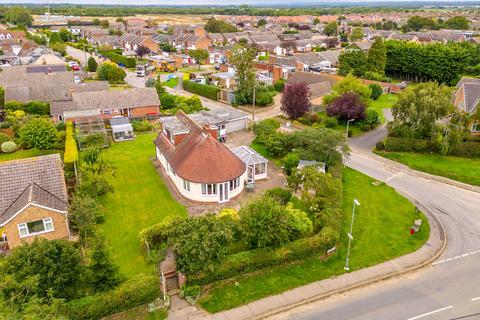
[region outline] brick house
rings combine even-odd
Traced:
[[[52,102],[50,108],[51,117],[56,121],[62,121],[69,120],[74,121],[100,117],[104,119],[109,119],[115,116],[123,116],[131,118],[141,118],[150,115],[159,115],[160,102],[155,88],[132,88],[134,89],[79,92],[73,92],[71,100],[66,101]]]
[[[29,243],[38,238],[43,238],[51,240],[60,239],[67,239],[70,235],[67,216],[67,192],[63,170],[63,166],[59,153],[40,157],[9,161],[0,163],[0,250],[15,248],[25,242]]]

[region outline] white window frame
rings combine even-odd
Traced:
[[[239,188],[240,186],[240,177],[238,177],[234,179],[229,182],[229,190],[232,191],[233,191]]]
[[[184,190],[188,191],[189,193],[190,191],[190,181],[183,179],[183,186]]]
[[[55,231],[54,230],[54,226],[53,219],[50,217],[42,219],[18,224],[17,227],[19,232],[20,238],[24,238]],[[28,223],[32,222],[36,222],[37,221],[42,221],[43,223],[44,229],[43,231],[35,232],[30,233],[28,229]],[[49,229],[46,225],[50,225]],[[24,234],[22,236],[22,230]]]
[[[214,196],[218,194],[218,191],[217,184],[202,184],[202,195],[210,196]]]
[[[476,132],[480,132],[480,122],[474,122],[472,125],[471,132],[478,133]]]

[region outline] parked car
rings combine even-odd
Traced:
[[[73,61],[69,61],[68,64],[70,68],[74,71],[78,71],[80,70],[80,66],[76,63],[78,62]]]

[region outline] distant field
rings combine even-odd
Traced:
[[[165,14],[163,15],[136,15],[135,17],[141,18],[147,20],[152,19],[158,23],[165,24],[204,24],[211,17],[207,15],[183,15]],[[103,17],[82,16],[78,18],[81,21],[90,21],[96,18],[104,20],[114,21],[119,17],[113,17],[109,16]],[[33,15],[34,20],[37,21],[41,17],[37,15]],[[129,18],[127,16],[123,18]]]

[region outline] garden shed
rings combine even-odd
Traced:
[[[254,150],[247,146],[241,146],[232,149],[232,151],[247,167],[247,181],[250,182],[267,178],[267,164],[268,160],[264,157]]]
[[[129,118],[125,117],[117,116],[119,117],[113,117],[110,119],[110,123],[112,131],[113,138],[115,142],[122,141],[133,140],[135,137],[134,133],[133,128],[129,120]]]

